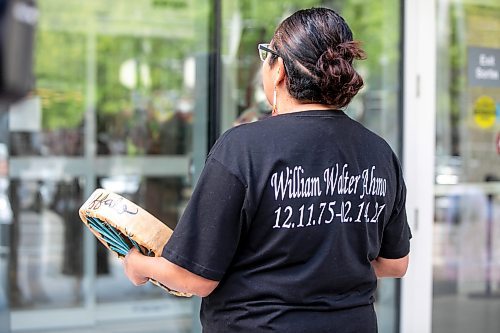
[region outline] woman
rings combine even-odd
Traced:
[[[273,117],[236,127],[223,134],[211,151],[188,206],[160,258],[146,258],[133,249],[125,258],[126,275],[136,284],[144,283],[149,276],[171,288],[203,297],[201,316],[204,332],[377,332],[377,323],[373,306],[377,277],[402,277],[407,269],[410,233],[405,214],[405,187],[399,162],[385,141],[350,118],[342,110],[363,86],[363,80],[352,66],[353,60],[363,58],[364,54],[343,18],[330,9],[316,8],[297,12],[282,22],[276,31],[270,45],[258,45],[263,62],[263,82],[266,95],[273,106]]]

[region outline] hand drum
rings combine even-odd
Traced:
[[[82,206],[78,212],[82,221],[104,246],[118,255],[119,258],[123,258],[133,246],[136,248],[144,255],[157,257],[161,255],[163,248],[172,234],[172,230],[148,212],[132,202],[112,192],[101,189],[96,189],[86,202]],[[175,291],[170,289],[157,281],[150,279],[149,281],[174,295],[188,297],[192,295]]]

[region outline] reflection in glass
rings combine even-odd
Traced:
[[[24,103],[27,118],[25,122],[31,121],[32,115],[42,112],[40,123],[32,125],[30,129],[11,127],[11,136],[10,140],[12,156],[40,155],[45,156],[77,156],[83,154],[83,123],[85,106],[84,101],[84,85],[82,80],[85,76],[85,37],[80,33],[56,31],[46,29],[42,24],[37,30],[35,44],[35,63],[36,89],[26,99]],[[38,103],[27,103],[31,100],[37,100]]]
[[[37,307],[49,308],[82,306],[83,253],[82,224],[79,220],[78,211],[82,201],[82,182],[78,179],[71,179],[64,181],[26,181],[14,179],[10,183],[11,199],[14,216],[11,232],[11,242],[10,265],[9,269],[11,290],[10,296],[12,309],[23,309]]]
[[[500,212],[499,187],[488,194],[488,189],[480,185],[449,186],[444,195],[436,197],[433,254],[433,331],[440,332],[497,332],[500,322],[497,315],[491,315],[487,308],[497,312],[500,307],[500,270],[497,241],[500,237]]]
[[[27,117],[18,117],[21,121],[9,131],[12,163],[20,166],[10,188],[14,215],[9,273],[12,288],[11,299],[14,310],[37,307],[31,314],[37,321],[39,308],[61,310],[74,306],[89,313],[89,322],[99,316],[93,311],[97,294],[99,302],[129,301],[134,293],[145,291],[144,297],[149,301],[156,295],[158,303],[165,300],[165,294],[156,287],[136,288],[126,281],[121,264],[96,242],[97,249],[82,246],[86,235],[76,211],[95,187],[117,186],[115,190],[131,199],[174,228],[185,200],[190,194],[190,172],[195,179],[205,160],[207,145],[207,110],[209,39],[212,2],[202,0],[182,1],[141,1],[125,0],[112,2],[91,0],[83,1],[43,0],[39,2],[40,15],[37,27],[35,61],[36,87],[27,100],[23,105]],[[134,158],[117,158],[118,169],[101,169],[95,165],[114,165],[116,155],[126,155]],[[88,271],[83,271],[83,256],[86,264],[95,264],[97,279]],[[60,318],[56,325],[74,325],[66,318]],[[82,278],[89,292],[81,295]],[[61,168],[54,177],[52,161]],[[46,176],[64,179],[60,181],[48,181]],[[125,287],[108,287],[117,281]],[[26,174],[36,180],[23,180]],[[183,301],[170,299],[169,304]],[[113,313],[112,321],[121,314]],[[147,155],[163,155],[160,159]]]
[[[98,153],[102,155],[167,155],[186,154],[191,152],[192,118],[194,104],[192,92],[184,81],[184,75],[191,46],[190,41],[177,42],[175,49],[165,38],[156,38],[129,36],[98,36],[97,41],[97,79],[98,89],[97,112],[97,133]]]
[[[500,88],[490,87],[474,81],[469,75],[468,67],[474,64],[474,60],[468,58],[468,49],[480,48],[499,49],[500,45],[499,38],[500,9],[498,2],[469,0],[457,1],[439,0],[437,4],[437,86],[435,215],[433,238],[433,278],[432,331],[438,333],[498,332],[500,325],[500,255],[500,169],[493,139],[499,130],[498,124],[479,123],[473,114],[477,104],[484,96],[495,101],[500,101]]]

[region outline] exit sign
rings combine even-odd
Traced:
[[[469,86],[482,87],[500,87],[500,49],[476,47],[468,47],[468,80]]]

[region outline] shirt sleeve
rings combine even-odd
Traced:
[[[238,246],[243,227],[243,206],[246,194],[246,187],[239,178],[233,175],[223,164],[209,156],[191,198],[183,214],[170,239],[164,248],[162,253],[163,257],[193,273],[211,280],[220,281],[231,262]]]
[[[404,257],[410,252],[410,240],[412,236],[407,220],[406,209],[406,187],[403,179],[401,175],[402,171],[399,168],[399,188],[392,214],[387,224],[384,229],[382,239],[381,248],[379,252],[379,256],[388,259],[396,259]]]

